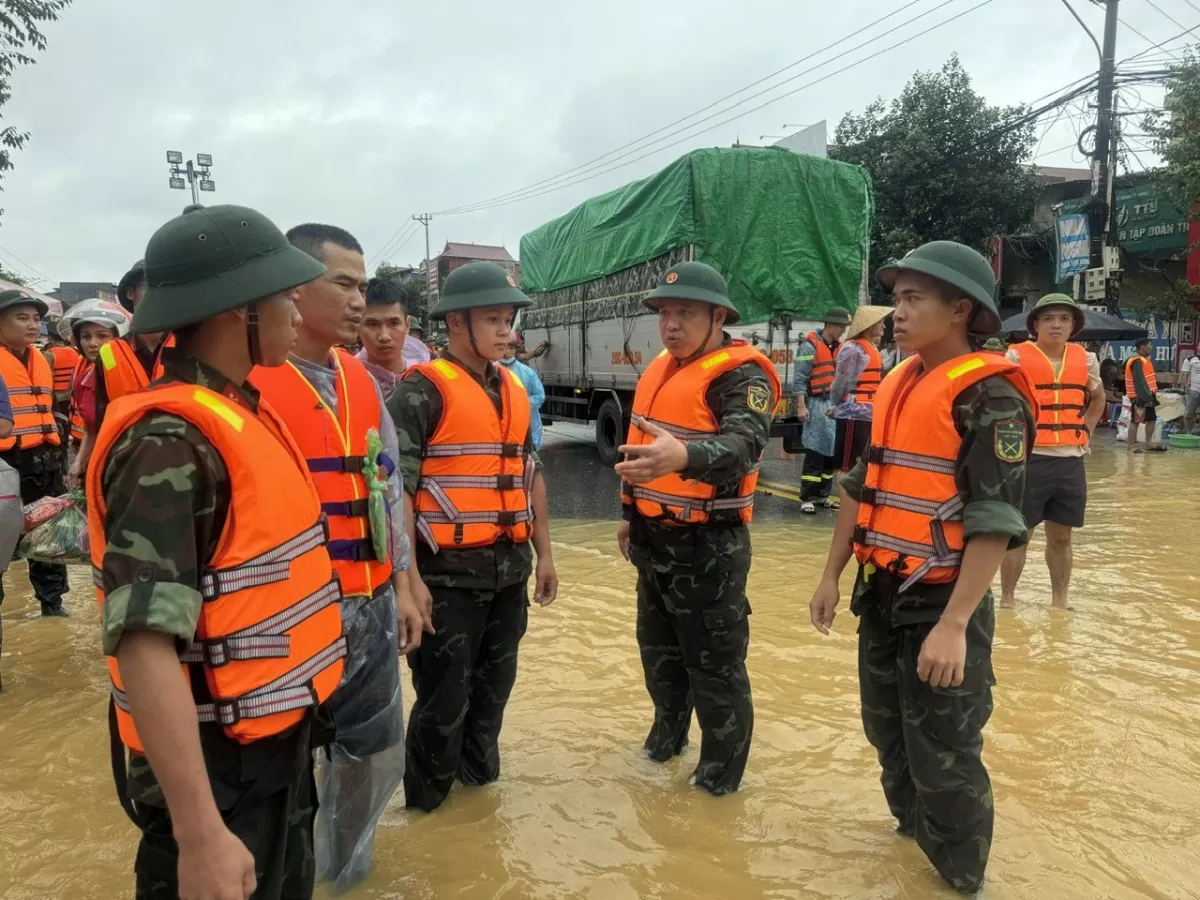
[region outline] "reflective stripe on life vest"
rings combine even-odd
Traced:
[[[1150,393],[1157,393],[1158,389],[1155,370],[1149,360],[1144,357],[1135,354],[1126,361],[1125,370],[1125,387],[1126,395],[1133,400],[1137,399],[1134,376],[1134,366],[1139,364]]]
[[[440,359],[408,368],[405,378],[418,371],[437,388],[443,401],[443,414],[427,444],[414,497],[415,527],[422,541],[435,553],[444,548],[457,549],[492,545],[504,536],[516,543],[529,541],[533,530],[530,500],[536,472],[532,458],[526,458],[525,447],[531,416],[529,398],[519,379],[503,366],[495,368],[500,378],[502,411],[499,415],[492,400],[471,374],[451,360]]]
[[[764,354],[742,341],[735,341],[681,367],[665,350],[659,354],[644,371],[637,385],[632,412],[638,418],[656,424],[681,441],[687,442],[704,440],[719,434],[719,425],[707,403],[707,390],[718,377],[748,364],[758,365],[765,373],[771,385],[770,411],[782,394],[781,384],[773,366]],[[756,464],[740,481],[734,495],[717,497],[719,486],[685,478],[674,472],[643,485],[622,483],[622,503],[634,507],[645,518],[689,525],[706,523],[716,512],[736,512],[740,522],[751,522],[759,468]],[[626,443],[634,446],[653,441],[634,421],[630,426]]]
[[[10,436],[0,440],[0,451],[32,449],[44,445],[61,446],[61,439],[54,415],[53,372],[45,357],[35,346],[27,348],[25,362],[18,359],[7,346],[0,346],[0,375],[7,386],[13,413],[13,430]]]
[[[1029,341],[1013,347],[1036,389],[1039,407],[1035,446],[1081,446],[1089,443],[1084,418],[1089,401],[1087,353],[1081,345],[1068,343],[1058,373],[1051,361],[1035,342]]]
[[[81,355],[74,368],[71,378],[71,402],[69,410],[70,437],[77,444],[83,440],[86,427],[84,421],[76,403],[77,389],[85,375],[94,365]]]
[[[264,403],[255,414],[212,391],[191,383],[160,384],[121,398],[112,405],[96,439],[87,487],[93,570],[100,605],[106,603],[101,569],[104,559],[106,506],[102,484],[107,458],[118,438],[144,416],[159,411],[179,416],[198,428],[219,454],[229,475],[230,505],[216,553],[205,563],[197,585],[203,599],[194,639],[181,656],[184,675],[192,685],[200,721],[220,724],[228,737],[244,745],[284,732],[301,722],[308,710],[327,700],[340,681],[347,649],[338,605],[342,591],[324,546],[326,534],[318,497],[304,469],[304,457],[280,419]],[[115,657],[108,660],[119,733],[124,744],[137,753],[144,752]]]
[[[335,350],[331,359],[335,371],[336,415],[298,367],[289,362],[279,367],[256,367],[249,379],[276,414],[282,418],[306,458],[306,464],[328,520],[329,542],[327,547],[346,596],[371,596],[390,579],[393,571],[392,560],[377,561],[371,536],[369,516],[369,488],[362,470],[367,461],[369,429],[379,429],[381,413],[379,395],[374,381],[361,362],[340,348]],[[394,464],[381,456],[377,479],[384,483]]]
[[[832,386],[835,373],[835,351],[830,349],[821,336],[815,332],[810,332],[804,339],[814,347],[814,352],[808,390],[809,396],[824,396],[828,394]],[[804,357],[800,357],[798,361],[804,361]]]
[[[998,354],[974,353],[951,360],[928,372],[922,370],[920,357],[912,357],[897,366],[883,381],[875,394],[870,446],[866,455],[867,469],[853,538],[855,555],[860,564],[872,564],[903,579],[900,592],[919,582],[946,583],[957,578],[964,548],[962,519],[965,505],[955,480],[962,438],[954,424],[953,405],[960,392],[988,377],[1005,376],[1028,400],[1037,415],[1036,391],[1023,369]]]
[[[867,365],[860,375],[853,395],[856,403],[863,404],[871,404],[882,378],[883,367],[881,354],[875,344],[869,341],[855,338],[852,342],[860,347],[867,356]]]

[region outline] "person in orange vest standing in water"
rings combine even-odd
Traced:
[[[822,330],[809,333],[799,346],[795,362],[792,390],[795,397],[797,418],[804,423],[802,437],[801,512],[815,516],[818,500],[825,509],[837,509],[836,493],[832,494],[836,437],[836,425],[826,414],[832,407],[830,393],[835,373],[835,356],[839,348],[839,341],[851,322],[851,315],[845,308],[833,307],[825,313]]]
[[[439,359],[409,368],[386,402],[396,424],[410,542],[416,550],[408,569],[415,597],[434,627],[409,659],[416,696],[407,728],[406,806],[431,812],[444,803],[457,777],[464,785],[486,785],[500,778],[499,738],[504,712],[516,679],[519,642],[527,630],[530,574],[534,575],[534,602],[545,608],[557,597],[558,578],[552,557],[546,489],[532,440],[530,401],[518,377],[497,363],[510,352],[515,313],[533,302],[516,287],[514,278],[494,263],[471,262],[453,271],[442,285],[441,297],[429,317],[445,319],[449,338],[447,350]],[[530,545],[538,553],[535,570]]]
[[[872,420],[874,395],[883,377],[883,362],[878,346],[884,334],[886,318],[892,314],[890,306],[864,305],[858,308],[837,355],[834,380],[830,393],[833,405],[826,414],[835,420],[836,428],[834,468],[843,473],[854,467],[868,443]]]
[[[731,339],[723,330],[740,319],[721,274],[705,263],[685,262],[672,267],[644,303],[658,314],[660,335],[665,348],[642,373],[636,388],[627,442],[618,449],[625,459],[614,467],[622,480],[623,520],[618,529],[619,551],[637,567],[637,636],[647,689],[654,706],[654,721],[643,747],[652,761],[665,762],[685,751],[694,707],[703,737],[691,783],[717,796],[738,790],[749,757],[754,717],[747,663],[750,606],[745,591],[751,560],[750,523],[759,464],[768,441],[772,414],[781,394],[781,384],[771,361],[753,346]]]
[[[1027,316],[1027,328],[1032,340],[1010,347],[1006,358],[1023,367],[1036,387],[1039,409],[1036,437],[1027,469],[1023,513],[1029,531],[1045,522],[1046,556],[1052,590],[1052,608],[1067,610],[1073,561],[1072,530],[1083,526],[1088,492],[1084,462],[1092,434],[1107,406],[1097,358],[1080,344],[1070,342],[1084,327],[1085,315],[1069,295],[1054,293],[1042,297]],[[1015,591],[1026,561],[1026,545],[1008,552],[1001,569],[1002,608],[1011,608],[1015,602]]]
[[[412,600],[407,572],[409,553],[401,480],[395,468],[396,432],[379,387],[364,365],[339,346],[355,343],[364,312],[368,280],[361,246],[351,234],[335,226],[311,223],[290,228],[287,240],[325,266],[326,274],[297,289],[295,302],[302,319],[294,348],[282,367],[257,366],[249,380],[286,424],[304,455],[329,525],[328,551],[343,592],[341,612],[349,650],[342,683],[329,703],[336,734],[318,778],[319,809],[315,842],[319,875],[345,891],[370,871],[376,822],[402,780],[405,757],[399,655],[417,649],[422,639],[423,619]]]
[[[63,494],[66,463],[64,442],[54,414],[54,379],[53,360],[34,345],[39,338],[41,321],[49,310],[42,301],[19,289],[0,292],[0,376],[7,387],[13,413],[12,430],[0,440],[0,457],[20,474],[21,503],[27,504],[47,496]],[[67,570],[64,565],[30,561],[29,577],[43,616],[66,617],[62,599],[68,590]],[[3,583],[0,579],[0,604],[4,597]]]
[[[1131,401],[1131,416],[1127,439],[1127,451],[1137,453],[1146,451],[1163,452],[1168,448],[1155,443],[1154,434],[1157,421],[1158,387],[1154,367],[1149,357],[1153,346],[1149,338],[1143,338],[1135,344],[1136,353],[1125,362],[1125,394]],[[1135,449],[1138,425],[1143,426],[1143,447]]]
[[[179,346],[164,353],[162,378],[113,402],[100,429],[87,474],[88,517],[105,652],[111,680],[110,727],[114,740],[113,770],[121,803],[142,834],[134,867],[138,900],[201,898],[309,900],[314,888],[312,757],[315,713],[339,685],[347,646],[340,619],[341,587],[327,551],[325,515],[302,453],[285,425],[247,380],[253,368],[284,365],[301,324],[292,300],[295,288],[323,275],[324,266],[290,244],[269,219],[245,206],[191,206],[152,235],[145,256],[149,289],[132,318],[134,333],[176,333]]]
[[[60,426],[60,434],[65,444],[69,431],[71,393],[72,377],[81,359],[81,353],[61,335],[57,333],[57,321],[51,325],[48,345],[44,351],[51,361],[54,377],[54,412]]]
[[[858,664],[863,725],[881,765],[884,795],[900,834],[913,837],[944,879],[962,894],[981,890],[993,835],[994,803],[990,781],[982,760],[982,731],[992,712],[994,609],[990,587],[1006,551],[1027,542],[1028,534],[1021,512],[1026,463],[1036,420],[1035,390],[1024,370],[998,354],[971,351],[970,336],[994,334],[1000,327],[992,266],[980,253],[959,243],[939,241],[920,246],[903,259],[883,266],[876,277],[894,299],[894,336],[902,351],[913,354],[892,370],[875,392],[870,444],[862,458],[841,481],[842,501],[824,574],[810,602],[810,621],[820,633],[829,633],[840,601],[839,577],[853,555],[859,565],[850,608],[858,618]]]
[[[132,334],[125,338],[106,343],[100,348],[93,376],[95,384],[94,418],[98,426],[102,424],[109,404],[120,397],[143,388],[163,374],[161,359],[163,349],[174,346],[174,336],[156,333],[146,334]],[[139,261],[122,278],[118,285],[118,301],[132,315],[148,290],[144,261]]]

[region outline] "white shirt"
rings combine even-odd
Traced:
[[[1200,357],[1194,356],[1184,361],[1181,370],[1181,374],[1188,376],[1187,391],[1194,392],[1200,393]]]
[[[1086,445],[1049,446],[1039,446],[1035,445],[1032,454],[1050,457],[1083,457],[1087,451]],[[1088,376],[1088,390],[1092,396],[1097,392],[1104,393],[1103,384],[1100,376],[1098,356],[1091,352],[1086,352]],[[1054,359],[1047,356],[1053,368],[1056,379],[1060,377],[1065,358]],[[1006,358],[1010,361],[1020,365],[1021,361],[1020,357],[1015,349],[1011,348],[1006,352]]]

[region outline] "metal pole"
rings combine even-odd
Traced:
[[[1102,226],[1093,233],[1091,268],[1104,267],[1102,247],[1107,246],[1115,219],[1113,205],[1109,200],[1116,166],[1110,162],[1113,127],[1115,60],[1119,0],[1106,0],[1106,16],[1102,56],[1098,85],[1098,112],[1094,156],[1092,193],[1100,214],[1092,223]]]
[[[424,225],[425,235],[425,247],[426,251],[425,264],[426,283],[425,288],[426,317],[431,307],[431,291],[430,270],[431,266],[429,236],[429,225],[432,219],[432,214],[426,213],[412,218]]]
[[[199,199],[197,183],[195,176],[195,171],[193,161],[189,159],[186,164],[187,176],[191,190],[193,205],[199,205]]]

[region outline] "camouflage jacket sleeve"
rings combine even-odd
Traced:
[[[184,645],[192,640],[203,602],[198,586],[201,571],[214,552],[229,508],[229,480],[222,458],[195,427],[175,416],[158,412],[138,422],[122,436],[110,454],[101,481],[107,511],[103,525],[107,543],[100,576],[106,596],[102,618],[104,653],[114,655],[122,635],[128,631],[149,630],[172,635]]]
[[[955,400],[953,413],[956,427],[963,436],[955,479],[965,502],[964,519],[964,540],[976,535],[1004,536],[1010,538],[1010,549],[1027,543],[1028,535],[1022,512],[1026,464],[1036,430],[1030,406],[1021,394],[1004,377],[994,376],[965,389]]]
[[[792,390],[792,394],[807,394],[808,387],[815,358],[815,348],[812,342],[806,339],[800,343],[795,360]]]
[[[413,373],[400,381],[387,399],[386,406],[395,426],[397,438],[397,469],[401,476],[404,490],[411,494],[415,494],[428,438],[432,433],[432,429],[441,418],[442,404],[440,393],[430,380],[420,373]]]
[[[773,404],[772,387],[766,375],[757,364],[747,363],[716,378],[708,389],[705,400],[719,425],[719,433],[715,438],[687,443],[688,463],[681,473],[682,477],[719,485],[746,476],[758,462],[769,440],[771,415]]]
[[[863,486],[865,482],[867,467],[866,458],[868,454],[864,451],[863,455],[853,467],[839,479],[839,485],[849,498],[857,502],[861,502]]]

